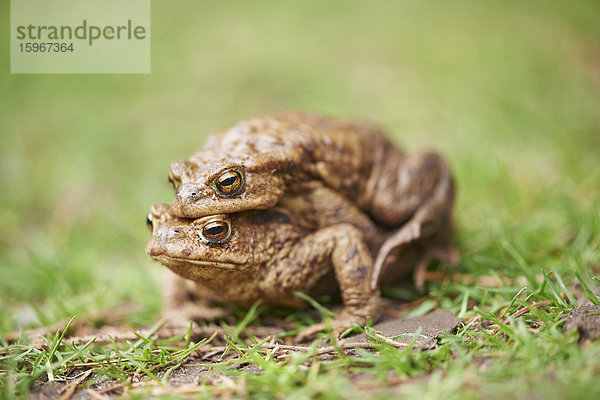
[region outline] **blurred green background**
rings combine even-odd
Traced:
[[[141,308],[130,322],[146,324],[156,318],[160,309],[159,282],[161,266],[150,261],[143,250],[150,235],[143,221],[152,202],[170,202],[173,194],[166,181],[171,160],[186,158],[202,146],[206,136],[249,116],[274,110],[298,109],[381,124],[395,141],[409,150],[433,145],[446,155],[456,175],[458,190],[456,214],[462,271],[486,273],[496,269],[512,270],[505,248],[515,249],[531,264],[562,268],[566,243],[584,267],[598,267],[598,248],[588,245],[599,232],[600,132],[600,2],[596,1],[396,1],[206,2],[173,0],[152,2],[152,73],[148,75],[9,75],[9,2],[2,2],[0,103],[0,332],[13,331],[16,322],[33,323],[32,308],[45,325],[75,314],[86,315],[130,301]]]

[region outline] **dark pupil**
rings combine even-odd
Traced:
[[[217,225],[209,227],[205,227],[204,232],[205,236],[209,237],[213,237],[218,236],[225,232],[225,226],[221,225]]]
[[[221,185],[224,186],[230,186],[234,184],[236,180],[237,177],[235,176],[231,176],[221,181]]]
[[[149,217],[147,217],[146,223],[148,228],[151,230],[153,229],[153,224]]]

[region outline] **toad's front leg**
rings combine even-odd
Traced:
[[[379,290],[371,288],[370,283],[373,271],[373,260],[361,231],[351,224],[337,224],[317,231],[306,236],[294,245],[287,256],[279,262],[274,271],[275,275],[279,271],[278,285],[289,290],[310,292],[320,278],[333,269],[336,278],[340,288],[344,304],[344,311],[331,322],[331,326],[336,334],[340,333],[356,324],[363,326],[369,317],[376,321],[381,313],[381,306]],[[326,328],[324,322],[310,327],[299,335],[298,340],[309,337]]]

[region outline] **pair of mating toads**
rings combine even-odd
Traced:
[[[211,136],[203,148],[185,161],[172,163],[169,179],[177,194],[172,205],[153,205],[147,221],[153,235],[146,250],[149,255],[172,270],[164,284],[165,315],[176,325],[220,315],[224,311],[211,306],[211,302],[228,302],[247,307],[259,300],[268,305],[303,307],[306,303],[294,293],[300,291],[316,297],[340,289],[345,309],[330,323],[336,334],[356,324],[363,326],[369,317],[377,320],[382,310],[379,287],[414,271],[415,284],[421,285],[427,264],[434,258],[456,263],[458,255],[450,243],[454,194],[453,179],[447,165],[438,153],[429,150],[407,155],[387,139],[380,129],[372,126],[302,113],[289,112],[257,117],[240,122],[231,129]],[[325,327],[322,322],[303,331],[303,337],[312,335]]]

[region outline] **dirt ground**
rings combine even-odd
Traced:
[[[163,386],[145,376],[131,376],[128,382],[124,383],[110,377],[98,375],[91,367],[75,369],[62,381],[48,382],[41,379],[32,386],[30,395],[32,399],[95,399],[118,395],[125,395],[133,388],[150,386],[152,395],[171,393],[191,393],[199,391],[199,382],[221,384],[233,381],[228,376],[213,370],[208,364],[232,360],[238,356],[233,351],[224,356],[225,343],[222,338],[223,329],[215,324],[202,327],[196,327],[193,332],[194,341],[217,334],[209,347],[205,346],[192,354],[184,364],[170,373],[167,379],[168,384]],[[415,352],[435,348],[439,336],[455,332],[462,322],[451,313],[444,311],[436,311],[420,317],[408,318],[399,317],[395,307],[387,307],[383,320],[373,326],[378,338],[400,348],[405,347],[413,340]],[[285,360],[291,352],[308,351],[310,343],[294,343],[291,338],[272,340],[262,346],[273,351],[275,359]],[[94,335],[98,336],[97,342],[109,340],[108,335],[118,341],[135,339],[131,331],[120,331],[104,327],[91,335],[70,337],[64,340],[69,343],[80,344],[87,342]],[[347,354],[356,354],[354,349],[358,347],[367,348],[373,347],[365,334],[349,336],[340,340],[336,347],[340,348]],[[246,333],[250,333],[258,338],[273,337],[284,330],[278,326],[253,326],[246,329]],[[337,358],[336,348],[325,341],[314,353],[324,362]],[[250,373],[262,373],[257,367],[251,364],[233,363],[228,368],[241,370]],[[159,337],[170,337],[180,333],[165,328],[155,333]],[[162,379],[164,370],[156,375]],[[416,332],[420,336],[414,341]],[[90,386],[84,383],[94,381]]]
[[[126,395],[140,387],[147,387],[150,395],[173,394],[189,394],[201,391],[200,383],[217,384],[233,387],[235,383],[231,377],[212,368],[210,364],[231,361],[227,368],[260,375],[261,370],[253,364],[235,361],[237,355],[234,351],[226,352],[225,331],[222,327],[212,324],[192,329],[192,339],[197,342],[204,338],[213,337],[208,346],[203,346],[190,355],[184,364],[170,372],[166,380],[167,384],[162,385],[142,374],[130,376],[126,383],[113,378],[96,374],[92,365],[73,369],[65,376],[50,383],[43,379],[36,382],[31,389],[30,395],[32,399],[99,399],[121,395]],[[404,305],[389,300],[382,321],[374,325],[375,337],[401,349],[412,343],[414,351],[422,351],[432,349],[437,345],[439,336],[455,333],[463,322],[450,312],[438,310],[423,316],[408,318],[401,317],[399,311]],[[586,305],[574,309],[565,316],[564,332],[577,330],[580,335],[580,342],[597,339],[600,335],[600,306]],[[337,359],[339,349],[348,355],[357,355],[355,348],[373,349],[373,345],[364,333],[340,339],[336,346],[325,341],[313,352],[322,363]],[[130,330],[107,327],[102,327],[96,332],[83,336],[73,336],[65,339],[66,343],[82,344],[97,336],[97,343],[108,343],[112,337],[117,342],[136,340],[137,336]],[[283,361],[292,353],[310,350],[310,343],[295,343],[293,337],[267,340],[261,347],[272,351],[274,360]],[[275,336],[289,328],[282,320],[268,317],[263,320],[274,324],[249,326],[244,332],[260,339]],[[157,338],[166,338],[175,336],[184,332],[166,328],[161,328],[153,334]],[[360,374],[351,377],[352,382],[359,384],[362,378]],[[166,370],[156,373],[161,380]],[[32,346],[43,346],[42,342],[33,342]]]

